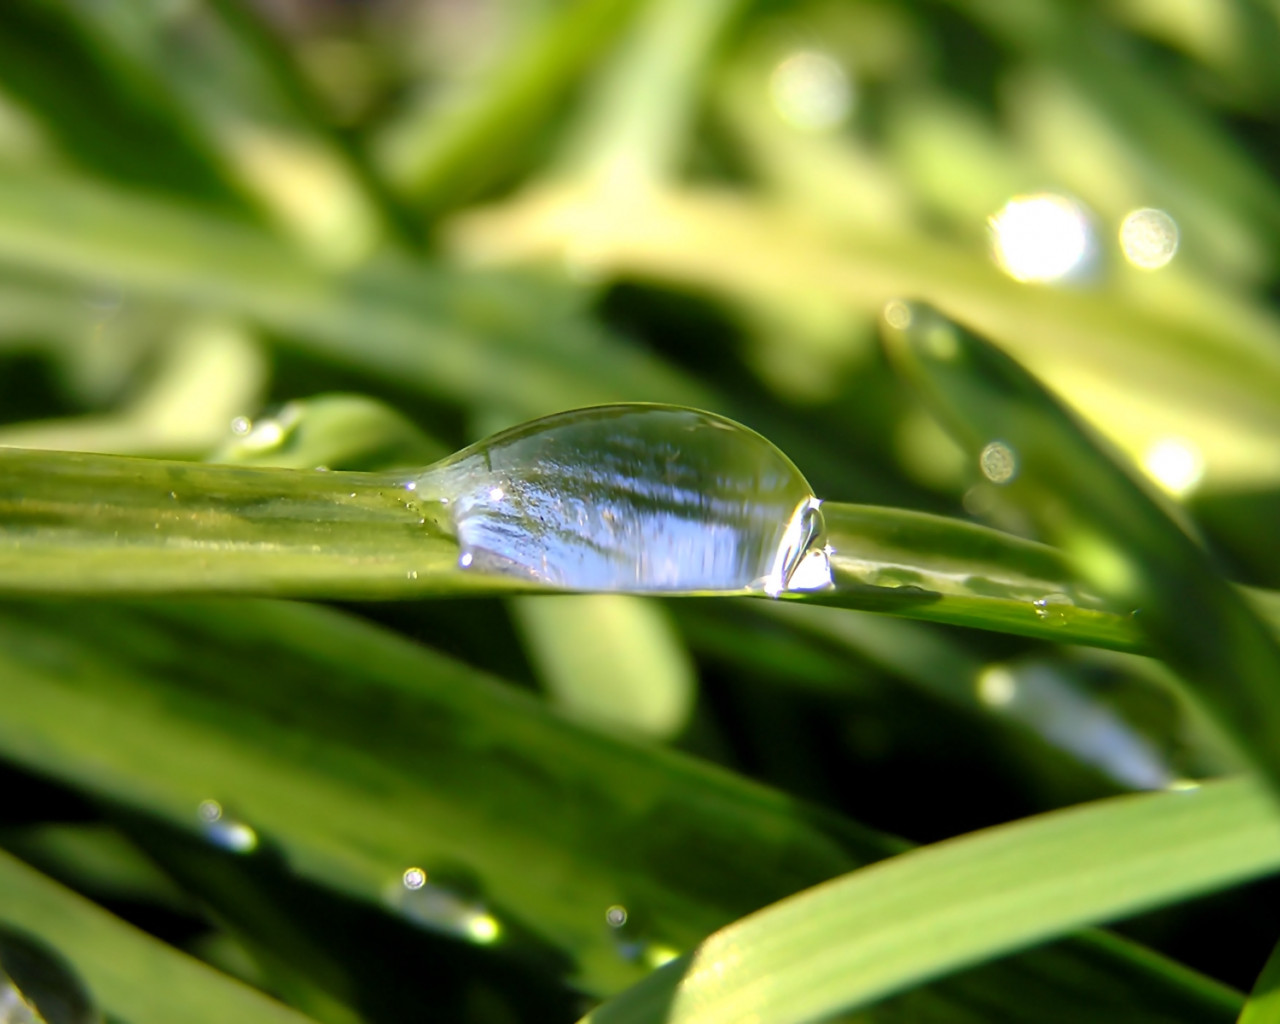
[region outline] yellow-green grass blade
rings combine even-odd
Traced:
[[[592,1024],[726,1024],[748,1018],[761,1024],[802,1024],[873,1003],[899,990],[1080,928],[1265,875],[1280,869],[1280,828],[1267,793],[1247,780],[1232,780],[1190,791],[1115,798],[991,829],[910,852],[792,897],[719,931],[694,951],[583,1018]]]

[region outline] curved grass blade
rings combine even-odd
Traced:
[[[66,957],[113,1022],[120,1024],[224,1024],[227,1020],[251,1024],[307,1024],[307,1017],[194,960],[111,915],[0,850],[0,923],[38,939]]]
[[[616,991],[644,973],[645,954],[690,948],[711,930],[797,889],[901,850],[903,844],[677,754],[637,747],[575,728],[472,669],[331,611],[281,602],[169,602],[158,604],[25,602],[0,609],[0,670],[5,680],[5,715],[0,718],[0,755],[139,817],[148,817],[199,842],[244,845],[248,834],[283,858],[294,878],[432,927],[431,905],[418,909],[400,880],[408,864],[444,878],[463,867],[501,934],[494,952],[550,953],[553,963],[569,964],[575,983],[598,995]],[[1104,937],[1090,936],[959,977],[893,1006],[920,1024],[945,1024],[966,1006],[985,1005],[1016,1024],[1043,1024],[1045,1004],[1088,1014],[1100,1024],[1227,1024],[1239,1000],[1167,962]],[[617,903],[649,922],[638,936],[614,936],[604,920],[605,909]],[[197,806],[213,797],[225,813],[196,815]],[[277,911],[258,903],[264,921]]]
[[[800,1024],[868,1005],[895,991],[1082,927],[1280,871],[1280,827],[1267,794],[1243,779],[1207,785],[1198,790],[1116,798],[983,831],[906,853],[785,900],[717,932],[688,957],[669,965],[583,1019],[590,1024],[729,1024],[748,1017],[759,1024]]]
[[[886,343],[895,362],[941,416],[956,438],[996,484],[999,495],[1031,516],[1055,544],[1063,549],[1087,584],[1114,604],[1137,611],[1137,623],[1155,650],[1183,675],[1195,696],[1234,737],[1247,758],[1272,784],[1280,789],[1280,702],[1275,699],[1280,653],[1273,636],[1239,592],[1223,578],[1204,549],[1190,536],[1177,511],[1112,456],[1098,438],[1012,359],[928,307],[893,303],[887,312]]]

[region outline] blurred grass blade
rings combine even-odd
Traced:
[[[551,12],[532,38],[520,38],[514,52],[497,61],[488,81],[454,87],[459,91],[448,104],[426,102],[402,115],[384,130],[378,149],[386,174],[396,187],[433,214],[502,179],[575,83],[586,67],[608,49],[614,37],[629,21],[640,0],[574,0]]]
[[[1136,610],[1139,627],[1185,678],[1197,698],[1234,737],[1245,754],[1275,788],[1280,788],[1280,703],[1274,699],[1280,672],[1280,648],[1244,598],[1223,578],[1206,553],[1186,532],[1177,513],[1146,484],[1107,453],[1100,441],[1008,356],[924,306],[894,303],[887,312],[886,344],[899,369],[913,382],[996,487],[999,496],[1031,516],[1053,542],[1067,553],[1083,579],[1112,603]]]
[[[1238,1019],[1238,1024],[1278,1024],[1280,1020],[1280,945],[1276,945],[1261,972]]]
[[[678,0],[650,0],[636,16],[615,57],[599,72],[566,145],[567,175],[590,183],[618,202],[627,202],[629,194],[668,179],[677,171],[700,106],[699,93],[717,43],[742,6],[741,0],[708,0],[694,5]]]
[[[665,609],[650,600],[619,594],[597,594],[556,597],[511,598],[510,609],[521,631],[532,664],[555,704],[574,720],[627,734],[670,741],[686,727],[696,699],[696,669]]]
[[[1244,780],[1211,784],[1194,791],[1120,797],[987,830],[904,854],[771,906],[714,934],[688,957],[667,966],[583,1019],[591,1024],[731,1024],[748,1017],[759,1024],[804,1024],[867,1005],[901,989],[1092,923],[1128,916],[1141,910],[1280,871],[1280,827],[1267,794]]]
[[[282,858],[292,878],[429,927],[432,910],[418,908],[401,880],[409,864],[443,879],[461,876],[501,931],[494,954],[530,955],[567,965],[575,984],[603,996],[642,976],[648,951],[689,949],[712,930],[769,902],[903,848],[902,843],[826,814],[757,784],[670,752],[640,748],[574,727],[475,670],[333,611],[281,602],[168,602],[161,604],[27,602],[0,607],[0,672],[5,680],[5,714],[0,719],[0,756],[235,856]],[[1228,1024],[1239,1007],[1233,994],[1151,954],[1101,936],[1088,936],[954,978],[894,1008],[919,1024],[948,1024],[961,1007],[981,1005],[1010,1024],[1038,1024],[1045,1003],[1086,1014],[1097,1024]],[[647,924],[638,936],[616,936],[604,922],[605,909],[616,904]],[[276,911],[255,903],[264,928]],[[218,818],[197,810],[218,800]]]
[[[474,403],[490,402],[523,416],[620,399],[706,404],[707,390],[673,368],[581,317],[561,294],[531,282],[454,271],[392,258],[343,275],[323,268],[295,247],[263,230],[208,217],[189,207],[122,194],[98,184],[53,176],[0,172],[0,262],[81,282],[88,288],[108,283],[127,292],[182,301],[241,314],[286,335],[290,343],[421,392]]]
[[[40,940],[67,959],[112,1021],[121,1024],[222,1024],[307,1024],[307,1017],[198,962],[107,913],[98,906],[64,888],[0,850],[0,923]]]

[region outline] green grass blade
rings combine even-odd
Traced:
[[[307,1024],[307,1017],[194,960],[124,922],[0,850],[0,919],[7,926],[40,940],[66,958],[111,1020],[120,1024],[223,1024],[232,1020],[244,1024]]]
[[[603,909],[618,902],[649,922],[641,939],[654,949],[689,949],[711,930],[788,893],[902,849],[901,843],[823,814],[763,787],[673,754],[640,748],[574,728],[480,673],[334,612],[276,602],[130,604],[27,603],[0,609],[0,669],[5,680],[5,716],[0,721],[0,755],[200,841],[199,801],[215,798],[288,863],[292,876],[373,908],[410,912],[391,892],[410,863],[430,871],[464,864],[507,934],[524,937],[512,951],[549,947],[589,991],[608,994],[644,973],[603,924]],[[956,979],[904,1003],[916,1022],[952,1022],[957,1007],[985,1003],[1012,1022],[1039,1022],[1044,1003],[1097,1011],[1094,1021],[1134,1022],[1133,1003],[1162,1008],[1150,1021],[1229,1022],[1237,1007],[1226,994],[1157,958],[1095,937],[1048,949]],[[265,899],[253,901],[265,922],[276,912]]]
[[[831,592],[794,596],[801,600],[890,613],[931,621],[988,629],[1051,640],[1128,651],[1142,650],[1143,640],[1126,607],[1084,596],[1060,552],[1052,548],[961,520],[905,510],[824,502],[835,587]]]
[[[594,1024],[727,1024],[749,1016],[760,1024],[800,1024],[866,1005],[900,989],[1081,927],[1261,876],[1280,869],[1280,828],[1267,795],[1247,781],[1230,781],[1192,791],[1116,798],[984,831],[911,852],[808,891],[744,919],[712,936],[688,958],[675,962],[583,1019]]]
[[[474,591],[474,581],[457,568],[457,544],[427,521],[393,478],[381,475],[220,466],[0,448],[0,590],[33,593],[238,593],[351,596]],[[503,580],[491,578],[482,586],[489,593],[503,590]]]
[[[899,368],[916,385],[975,461],[997,452],[1003,463],[994,474],[999,495],[1031,516],[1054,543],[1068,553],[1082,578],[1109,602],[1138,611],[1137,622],[1152,644],[1186,679],[1195,696],[1234,737],[1251,762],[1280,788],[1280,702],[1274,700],[1280,653],[1272,634],[1187,532],[1178,514],[1148,486],[1107,452],[1101,441],[1014,361],[978,337],[954,325],[926,306],[897,304],[890,309],[886,343]]]

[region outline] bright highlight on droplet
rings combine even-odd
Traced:
[[[620,928],[626,924],[629,916],[626,907],[621,905],[612,905],[606,910],[605,915],[606,923],[613,928]]]
[[[1017,471],[1017,459],[1012,449],[1005,442],[994,441],[987,444],[982,450],[979,457],[979,465],[984,476],[993,483],[1004,484],[1013,479]]]
[[[1192,492],[1202,479],[1204,471],[1204,460],[1198,448],[1188,441],[1174,438],[1163,438],[1153,444],[1143,457],[1143,467],[1151,478],[1167,492],[1176,497],[1182,497]]]
[[[426,872],[422,869],[418,867],[410,867],[404,871],[402,878],[404,887],[409,890],[419,890],[426,884],[427,878]]]
[[[1136,268],[1149,271],[1159,269],[1167,265],[1176,254],[1179,243],[1179,231],[1176,221],[1165,211],[1152,208],[1143,208],[1131,211],[1123,220],[1119,232],[1119,241],[1126,260]]]
[[[846,121],[851,112],[855,98],[853,86],[841,65],[829,55],[816,51],[799,51],[782,60],[772,71],[769,81],[770,99],[778,115],[791,126],[802,131],[817,133],[831,131]]]
[[[481,944],[489,944],[500,938],[501,930],[498,920],[491,915],[484,913],[476,913],[465,921],[465,930],[468,936],[474,941]]]
[[[1049,193],[1013,197],[989,220],[993,259],[1010,277],[1023,282],[1047,282],[1059,280],[1082,268],[1093,247],[1092,233],[1087,216],[1080,205],[1067,197]]]

